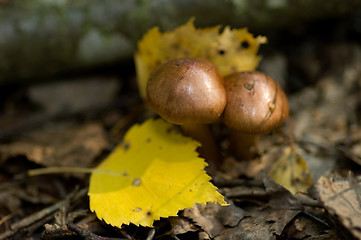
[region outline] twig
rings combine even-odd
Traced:
[[[71,231],[65,226],[60,226],[56,224],[47,224],[48,223],[44,224],[44,226],[45,229],[41,236],[41,239],[44,240],[51,240],[62,239],[71,238],[72,236],[76,236],[77,234]]]
[[[128,176],[126,172],[125,171],[121,172],[115,172],[104,170],[91,168],[71,167],[43,167],[45,168],[32,169],[27,172],[29,176],[35,176],[48,174],[67,173],[80,173],[91,174],[93,173],[110,175],[115,176],[119,176],[127,178],[133,178],[132,176]]]
[[[147,237],[146,240],[152,240],[154,237],[155,233],[155,229],[151,229],[149,232]]]
[[[361,165],[361,158],[358,156],[354,154],[348,149],[346,147],[340,146],[336,146],[335,149],[341,154],[358,164]]]
[[[17,233],[20,229],[27,227],[40,220],[60,209],[69,199],[76,199],[82,196],[85,196],[88,190],[87,188],[81,189],[83,190],[73,192],[73,193],[69,194],[67,198],[57,203],[39,211],[29,216],[24,218],[21,220],[10,225],[10,229],[0,235],[0,240],[6,239],[12,236]]]
[[[303,214],[308,217],[324,226],[328,228],[329,230],[331,227],[328,223],[321,219],[305,211],[302,211]]]
[[[296,196],[297,200],[304,206],[315,207],[319,208],[323,208],[324,207],[322,203],[320,201],[310,198],[311,197]]]
[[[218,190],[225,196],[229,198],[241,198],[245,197],[268,198],[269,196],[265,189],[263,188],[255,187],[251,187],[237,186],[239,187],[226,188],[222,188]]]
[[[181,240],[175,235],[171,235],[172,238],[176,240]]]
[[[93,233],[87,231],[77,225],[73,223],[69,223],[68,225],[67,223],[67,228],[72,231],[78,234],[82,239],[87,240],[127,240],[124,238],[111,238],[99,236]]]
[[[213,179],[213,181],[217,187],[235,187],[239,186],[256,187],[264,187],[264,185],[261,181],[245,179],[226,179],[222,177],[216,176]]]
[[[32,169],[28,171],[28,175],[30,176],[34,176],[47,174],[66,173],[85,173],[90,174],[95,171],[93,170],[95,169],[76,167],[48,167],[44,168]]]
[[[17,209],[16,211],[7,215],[0,219],[0,226],[10,219],[14,217],[20,210],[21,209]]]

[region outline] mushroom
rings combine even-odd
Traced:
[[[183,133],[199,141],[202,145],[199,151],[201,156],[205,157],[209,161],[216,165],[220,164],[220,156],[214,138],[206,124],[213,123],[219,119],[225,107],[226,101],[226,93],[223,84],[223,78],[221,74],[213,64],[206,60],[194,58],[186,58],[182,59],[175,59],[167,61],[156,68],[152,73],[147,84],[147,98],[151,107],[164,119],[170,123],[180,125]]]
[[[230,147],[240,158],[250,159],[254,158],[258,153],[256,144],[260,134],[264,134],[269,132],[283,123],[287,118],[289,114],[289,105],[286,95],[279,84],[270,76],[260,72],[255,71],[253,72],[238,72],[230,75],[224,78],[224,85],[227,95],[227,104],[222,117],[224,124],[232,130],[230,133]]]

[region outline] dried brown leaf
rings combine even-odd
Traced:
[[[45,166],[66,166],[89,167],[94,158],[104,149],[107,143],[104,131],[100,124],[94,123],[89,123],[73,126],[75,125],[64,125],[59,123],[48,127],[34,130],[15,142],[7,144],[0,145],[0,149],[1,157],[4,159],[15,156],[24,155],[30,160]]]
[[[340,232],[335,228],[330,229],[325,227],[324,225],[315,223],[315,220],[301,213],[296,216],[284,230],[282,234],[282,239],[299,239],[322,240],[344,240],[345,236],[340,235]]]
[[[169,217],[168,219],[171,225],[171,231],[173,235],[177,235],[182,234],[189,232],[194,232],[199,230],[198,227],[195,226],[189,219],[181,217]]]
[[[298,213],[298,211],[285,209],[275,210],[269,209],[261,211],[254,210],[251,214],[253,216],[249,216],[242,219],[238,226],[226,230],[222,232],[220,236],[215,238],[217,240],[237,240],[235,239],[253,240],[259,239],[266,240],[275,240],[277,236],[280,236],[282,232],[285,227]]]
[[[196,204],[194,208],[185,209],[184,216],[190,218],[199,226],[213,238],[214,237],[220,234],[220,233],[225,227],[225,226],[229,227],[233,227],[237,226],[239,222],[244,216],[244,211],[233,204],[231,204],[228,206],[223,206],[223,207],[218,204],[210,203],[205,204]]]
[[[301,209],[302,204],[300,202],[296,197],[285,188],[277,183],[269,177],[265,175],[264,174],[263,180],[264,186],[265,184],[267,194],[271,197],[268,203],[269,206],[275,209]]]
[[[337,217],[344,227],[350,231],[357,239],[361,239],[361,181],[351,177],[347,179],[337,179],[321,177],[318,181],[315,186],[320,200],[324,205],[328,212]]]

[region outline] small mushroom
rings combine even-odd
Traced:
[[[202,146],[199,150],[201,155],[214,164],[219,166],[220,160],[220,156],[214,138],[206,124],[213,123],[219,119],[225,107],[226,101],[226,93],[223,84],[223,77],[216,67],[208,61],[202,59],[188,58],[183,59],[176,59],[165,62],[155,69],[151,75],[147,85],[147,98],[151,107],[163,118],[169,122],[175,124],[180,125],[183,133],[201,142]]]
[[[251,159],[257,155],[257,142],[260,134],[264,134],[269,132],[283,123],[287,118],[289,114],[289,105],[286,95],[278,83],[270,76],[260,72],[255,71],[253,72],[240,72],[232,74],[224,78],[224,85],[227,95],[227,104],[222,117],[224,124],[232,130],[230,133],[230,147],[240,158]]]

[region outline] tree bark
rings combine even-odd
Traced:
[[[361,0],[339,0],[317,1],[296,0],[292,1],[280,0],[257,0],[253,1],[237,0],[228,0],[224,1],[214,0],[176,0],[172,1],[160,0],[75,0],[71,1],[61,0],[34,0],[30,1],[16,0],[0,0],[0,84],[20,81],[53,75],[57,73],[94,67],[116,62],[123,59],[130,59],[136,47],[137,40],[150,28],[157,25],[163,30],[168,30],[187,22],[192,15],[196,17],[195,25],[203,27],[221,24],[236,27],[246,26],[255,31],[262,31],[281,27],[317,18],[345,15],[361,9]]]

